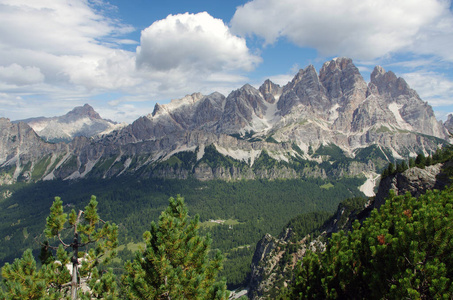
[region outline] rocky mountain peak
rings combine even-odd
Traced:
[[[160,104],[156,103],[156,104],[153,111],[151,115],[147,116],[150,118],[160,114],[166,113],[164,112],[170,113],[180,109],[180,108],[188,106],[189,107],[194,106],[192,105],[202,99],[204,95],[200,93],[194,93],[190,95],[186,95],[185,97],[178,99],[173,99],[167,104]]]
[[[276,97],[278,98],[282,92],[282,88],[278,85],[272,82],[271,80],[267,79],[259,88],[259,90],[264,97],[265,101],[272,104],[277,100]]]
[[[164,111],[164,109],[162,105],[158,103],[156,103],[154,107],[154,109],[152,113],[151,112],[151,117],[153,117],[159,114],[159,113],[163,113]]]
[[[329,62],[325,62],[322,67],[320,71],[320,78],[322,73],[331,72],[333,72],[335,69],[344,70],[352,65],[353,65],[352,59],[343,57],[333,59]]]
[[[376,66],[373,71],[371,75],[370,82],[370,88],[373,92],[385,97],[396,98],[401,95],[415,96],[416,94],[409,86],[403,78],[398,77],[391,71],[386,72],[382,67]]]
[[[313,65],[310,65],[303,70],[300,70],[290,83],[289,83],[283,87],[283,93],[278,102],[277,106],[283,115],[289,114],[294,106],[302,105],[306,107],[308,112],[312,113],[321,112],[329,109],[331,106],[330,100],[326,96],[326,91],[320,81],[317,73]]]
[[[118,124],[112,121],[104,119],[88,104],[76,107],[64,115],[49,118],[43,117],[27,119],[22,121],[29,125],[39,136],[45,140],[55,142],[63,141],[67,142],[71,141],[74,137],[80,136],[91,137],[104,134],[116,129],[123,127],[126,124]]]
[[[328,96],[332,98],[339,98],[350,93],[354,89],[363,91],[366,90],[366,84],[358,69],[349,58],[337,58],[326,63],[321,67],[319,78],[325,88],[326,88]],[[366,96],[364,92],[362,97]]]
[[[61,118],[71,121],[82,118],[87,117],[90,119],[102,119],[98,113],[93,109],[93,107],[88,104],[84,104],[86,105],[76,107],[69,112],[64,116]]]

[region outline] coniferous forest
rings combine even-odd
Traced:
[[[235,288],[246,283],[256,243],[265,233],[278,234],[290,219],[300,214],[317,211],[333,213],[339,202],[347,198],[362,195],[357,187],[363,183],[363,179],[353,178],[346,178],[336,181],[325,181],[321,179],[301,180],[263,180],[228,182],[222,181],[211,181],[203,182],[195,180],[137,179],[129,176],[108,180],[52,181],[2,187],[2,193],[6,190],[13,191],[12,196],[0,202],[0,229],[5,235],[4,242],[0,244],[0,256],[2,265],[6,262],[11,262],[27,249],[31,247],[36,255],[39,251],[39,243],[44,240],[43,231],[49,210],[56,196],[62,199],[66,209],[82,209],[93,194],[97,196],[99,214],[106,220],[112,221],[118,225],[118,239],[120,247],[114,264],[121,269],[122,264],[133,257],[135,251],[141,246],[143,233],[150,229],[151,221],[157,221],[160,214],[167,207],[169,197],[183,196],[189,210],[189,217],[200,216],[200,234],[204,236],[209,234],[212,239],[212,249],[219,249],[225,257],[223,269],[219,275],[226,277],[229,288]]]

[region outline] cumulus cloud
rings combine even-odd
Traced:
[[[58,107],[65,110],[92,101],[90,97],[102,98],[103,94],[115,93],[126,95],[120,101],[123,108],[128,109],[127,121],[132,121],[132,114],[147,114],[143,106],[134,105],[128,108],[128,103],[151,101],[164,101],[198,91],[207,94],[217,90],[226,91],[246,82],[244,74],[260,63],[260,58],[250,53],[244,38],[233,35],[222,20],[214,18],[207,13],[175,15],[156,22],[142,32],[140,44],[136,41],[130,40],[127,34],[133,32],[134,28],[114,18],[116,8],[105,0],[80,0],[62,1],[40,0],[0,0],[0,93],[11,93],[11,98],[3,98],[3,110],[17,116],[15,100],[21,97],[23,104],[27,103],[27,108],[21,106],[22,118],[30,117],[25,112],[32,107],[32,116],[37,114],[49,116]],[[127,51],[124,46],[138,44],[137,51]],[[117,120],[123,120],[118,111]]]
[[[0,0],[0,63],[2,76],[5,80],[5,73],[10,73],[7,80],[17,82],[19,78],[12,78],[12,72],[18,75],[24,75],[21,85],[43,82],[54,85],[63,85],[66,90],[69,84],[74,84],[88,89],[97,88],[108,88],[111,82],[118,85],[124,84],[128,86],[130,82],[113,78],[109,68],[115,68],[120,64],[127,66],[132,54],[116,49],[114,45],[120,45],[124,43],[123,39],[117,38],[118,34],[130,32],[133,28],[105,16],[96,9],[96,5],[103,5],[102,0],[94,3],[85,0],[63,1],[33,0]],[[134,68],[132,63],[132,70],[129,66],[129,73],[122,72],[123,76],[129,76]]]
[[[203,13],[170,15],[165,19],[157,21],[149,27],[142,31],[140,45],[137,49],[137,66],[149,68],[158,71],[166,71],[178,69],[182,71],[189,70],[196,70],[200,72],[214,72],[234,70],[240,69],[250,71],[260,62],[260,58],[251,54],[244,39],[231,34],[228,27],[219,19],[214,18],[204,11]]]
[[[439,40],[435,44],[449,40],[452,44],[451,34],[453,30],[450,25],[452,18],[448,1],[438,0],[403,0],[399,1],[387,0],[253,0],[238,8],[231,21],[232,32],[243,35],[255,35],[264,39],[265,43],[270,44],[274,43],[281,38],[285,38],[302,47],[314,47],[324,56],[337,55],[353,57],[357,59],[371,59],[384,56],[394,52],[411,50],[429,52],[441,55],[450,55],[451,51],[442,54],[440,50],[430,44],[434,36]]]

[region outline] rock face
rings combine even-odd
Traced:
[[[318,229],[319,234],[314,231],[302,237],[297,237],[290,226],[284,229],[277,238],[267,234],[257,243],[256,249],[252,260],[250,280],[248,284],[249,298],[254,300],[263,299],[276,299],[283,288],[288,286],[293,280],[293,271],[297,264],[304,256],[307,250],[316,251],[322,251],[325,249],[327,238],[336,232],[342,230],[346,231],[351,230],[353,221],[362,219],[362,214],[366,213],[368,208],[372,207],[371,203],[366,203],[358,206],[346,201],[339,204],[337,211]]]
[[[449,132],[450,136],[453,132],[453,115],[451,114],[449,114],[447,120],[444,124],[444,125]]]
[[[446,127],[435,119],[433,111],[404,80],[378,66],[374,69],[369,85],[365,82],[352,60],[347,58],[338,58],[324,64],[318,74],[312,65],[298,72],[291,82],[282,87],[267,80],[257,89],[247,84],[225,96],[219,93],[207,95],[196,93],[163,105],[157,104],[152,113],[138,119],[130,125],[100,137],[88,138],[105,130],[111,130],[113,125],[99,116],[89,105],[76,108],[64,116],[56,118],[27,120],[39,135],[48,139],[72,139],[66,146],[50,146],[38,141],[34,146],[22,149],[19,154],[29,160],[21,160],[21,165],[45,165],[45,172],[34,172],[33,180],[60,178],[71,179],[90,176],[107,178],[124,174],[135,174],[142,176],[181,178],[193,177],[205,180],[213,179],[290,178],[309,176],[323,177],[348,175],[353,176],[379,172],[385,162],[409,157],[421,152],[429,153],[440,145],[448,143],[449,135]],[[214,146],[218,153],[228,158],[219,167],[201,163],[205,147]],[[161,166],[173,156],[184,152],[192,152],[197,158],[182,170],[180,163],[170,167]],[[0,169],[10,164],[10,158],[17,154],[14,146],[5,144],[0,159]],[[263,160],[263,154],[278,162],[268,168],[258,168],[255,163]],[[41,161],[50,150],[55,148],[62,152],[51,153],[52,163]],[[327,161],[332,167],[316,165]],[[339,160],[352,162],[336,164]],[[30,144],[36,140],[30,136]],[[4,121],[5,128],[11,127]]]
[[[42,117],[28,119],[13,122],[16,123],[23,122],[28,124],[37,134],[45,140],[50,142],[61,141],[70,142],[74,137],[81,136],[90,137],[111,132],[112,130],[121,128],[124,124],[118,124],[109,120],[102,119],[98,113],[89,105],[85,104],[84,106],[76,107],[65,115],[64,116],[48,118]]]
[[[381,181],[375,200],[374,207],[379,208],[385,201],[385,199],[388,195],[390,190],[394,190],[396,195],[403,195],[409,192],[412,196],[417,197],[429,190],[434,189],[443,189],[449,182],[448,176],[444,174],[443,169],[446,168],[451,168],[452,163],[451,162],[444,164],[439,164],[428,166],[423,169],[417,167],[411,168],[403,172],[385,178]]]

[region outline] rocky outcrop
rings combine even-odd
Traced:
[[[452,163],[450,162],[444,164],[438,164],[422,168],[414,167],[400,173],[386,177],[381,181],[375,200],[374,207],[378,208],[385,203],[385,200],[390,190],[394,190],[396,195],[403,195],[409,192],[412,196],[417,197],[429,190],[436,189],[443,189],[449,182],[449,178],[443,171],[444,168],[449,168]]]

